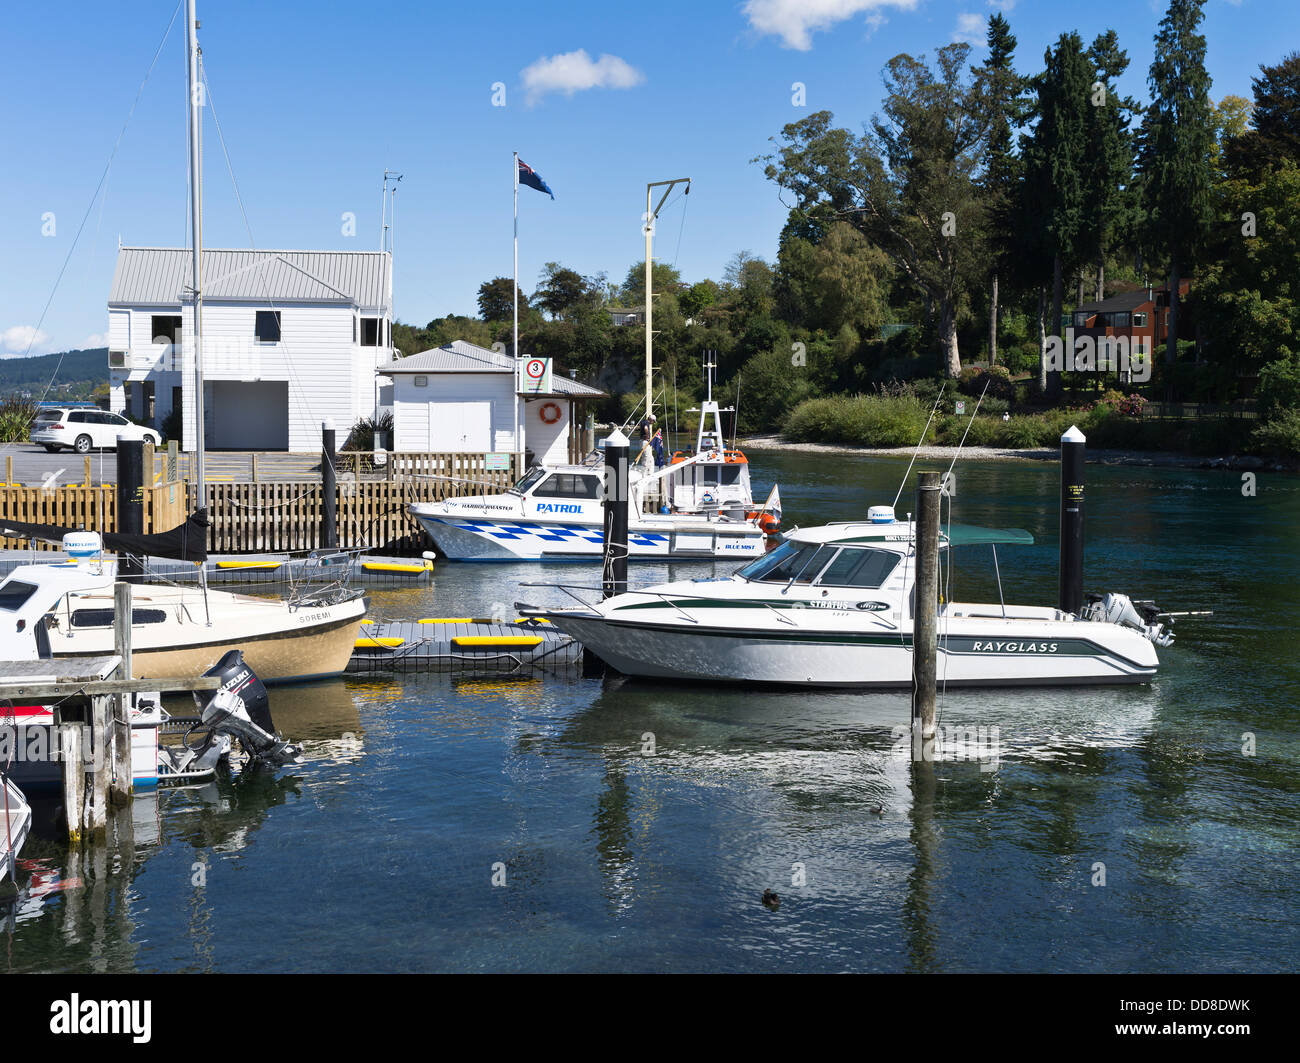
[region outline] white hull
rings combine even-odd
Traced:
[[[907,688],[912,682],[911,633],[885,633],[879,628],[854,630],[842,625],[752,627],[752,616],[728,626],[725,609],[707,624],[611,620],[593,614],[547,613],[552,622],[621,673],[643,677],[816,687]],[[945,635],[941,621],[937,673],[938,680],[950,686],[1086,685],[1148,682],[1155,674],[1157,659],[1151,643],[1137,633],[1109,624],[1055,621],[1002,622],[999,628],[984,622],[953,622]]]
[[[164,678],[202,674],[231,649],[240,649],[252,670],[266,683],[292,682],[337,675],[346,670],[367,604],[361,597],[337,603],[291,606],[282,599],[251,596],[187,587],[137,585],[133,592],[133,678]],[[113,653],[112,593],[77,593],[68,596],[53,613],[58,625],[49,631],[51,652],[56,656],[99,656]],[[103,624],[79,626],[74,622],[79,612],[99,613]],[[162,618],[156,622],[139,622],[145,618]]]
[[[471,561],[570,560],[601,558],[603,551],[603,525],[599,523],[454,514],[435,508],[441,504],[412,506],[411,512],[443,556],[450,560]],[[636,559],[735,558],[748,560],[761,555],[766,550],[766,532],[749,522],[708,521],[701,518],[664,517],[629,522],[629,557]]]

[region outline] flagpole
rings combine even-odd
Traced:
[[[513,155],[514,240],[514,275],[512,308],[513,316],[513,354],[514,362],[513,369],[512,390],[514,397],[514,437],[516,454],[521,456],[524,450],[523,442],[520,438],[520,427],[518,393],[518,212],[519,163],[517,150]],[[523,470],[516,468],[517,474],[521,474]]]

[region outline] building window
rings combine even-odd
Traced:
[[[1129,327],[1130,320],[1130,316],[1129,312],[1115,312],[1111,314],[1111,326],[1118,328],[1125,328]]]
[[[1087,321],[1089,315],[1085,312],[1079,311],[1074,314],[1074,326],[1078,328],[1086,327]]]
[[[426,387],[428,383],[428,379],[427,376],[421,375],[416,375],[414,378],[414,387]]]
[[[361,317],[361,345],[376,347],[387,345],[384,339],[383,333],[385,329],[381,328],[381,319],[377,317]]]
[[[1134,312],[1132,319],[1133,326],[1137,328],[1143,328],[1147,327],[1148,321],[1148,316],[1146,312]]]
[[[255,337],[259,342],[270,343],[279,342],[281,338],[281,315],[279,311],[256,311],[255,332]]]
[[[178,315],[152,315],[151,322],[151,334],[153,343],[174,345],[180,342],[180,338],[182,327],[182,317]]]

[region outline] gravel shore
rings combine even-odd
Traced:
[[[1288,466],[1255,456],[1209,457],[1182,453],[1091,449],[1087,453],[1088,463],[1115,465],[1213,469],[1289,471]],[[867,455],[889,457],[911,457],[914,447],[872,448],[786,441],[775,435],[749,437],[740,441],[741,446],[754,450],[776,450]],[[962,449],[963,458],[969,460],[1001,460],[1056,461],[1060,454],[1056,448],[1012,449],[968,446]],[[929,460],[952,459],[959,449],[954,446],[922,446],[919,451],[920,458]]]

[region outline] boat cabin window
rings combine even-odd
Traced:
[[[37,586],[16,580],[10,580],[0,586],[0,609],[8,611],[16,611],[23,606],[36,590]]]
[[[546,476],[547,472],[544,468],[536,467],[527,472],[523,478],[511,489],[521,494],[525,494],[535,485]]]
[[[589,499],[596,499],[600,497],[600,485],[598,476],[588,474],[554,473],[532,492],[534,497],[555,497]]]
[[[877,588],[884,583],[901,559],[899,555],[890,551],[864,548],[843,548],[827,568],[819,582],[822,586]]]
[[[711,486],[731,486],[739,483],[741,475],[741,466],[737,464],[721,465],[706,465],[700,466],[703,484]]]
[[[71,623],[73,628],[104,627],[113,626],[115,610],[111,608],[102,609],[77,609],[71,613]],[[163,609],[135,608],[132,612],[132,626],[159,623],[166,621],[167,614]]]
[[[738,574],[751,581],[807,584],[812,582],[834,553],[834,547],[826,547],[811,543],[786,542],[762,558],[741,569]]]

